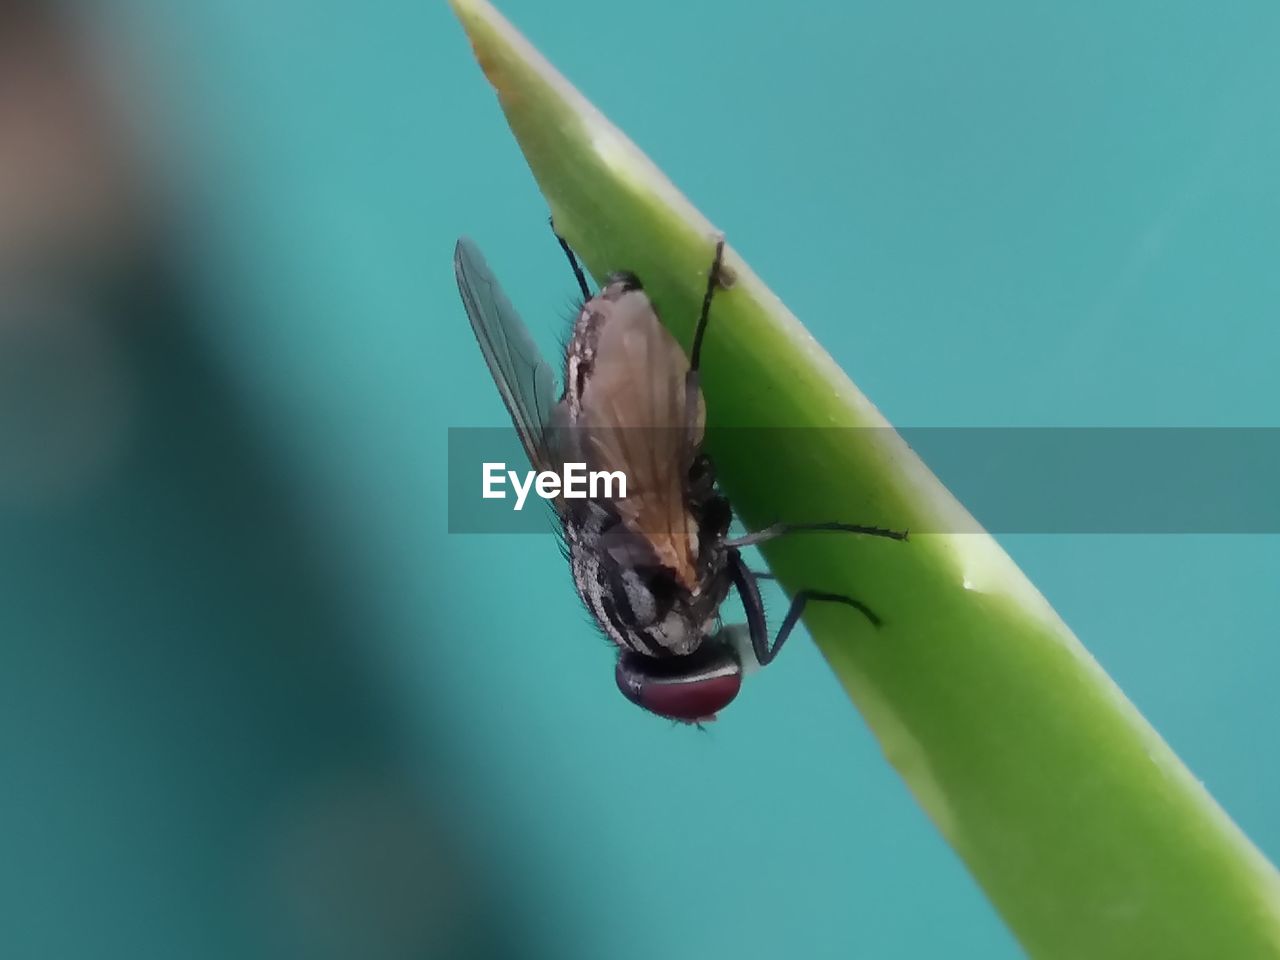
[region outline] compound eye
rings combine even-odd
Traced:
[[[615,676],[620,691],[633,703],[652,713],[674,720],[691,723],[710,720],[736,697],[742,685],[742,669],[736,653],[729,647],[705,641],[696,653],[681,657],[653,658],[630,652],[623,653],[618,660]]]

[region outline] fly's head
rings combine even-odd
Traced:
[[[711,719],[738,694],[743,670],[737,650],[721,640],[719,609],[732,585],[722,546],[712,541],[701,555],[698,579],[691,585],[682,582],[672,569],[654,560],[650,543],[618,525],[598,539],[594,565],[574,563],[575,573],[595,574],[592,581],[579,585],[585,601],[620,652],[615,670],[616,684],[627,699],[649,712],[677,721],[694,722]]]
[[[699,583],[695,592],[683,593],[676,588],[674,606],[686,612],[682,625],[693,642],[681,646],[669,645],[656,656],[623,647],[615,669],[616,685],[628,700],[649,712],[674,721],[693,724],[710,721],[736,698],[744,677],[743,654],[731,628],[722,630],[718,609],[729,591],[731,579],[725,542],[732,516],[730,503],[715,490],[714,468],[708,458],[699,454],[689,474],[689,509],[698,529]]]
[[[615,677],[618,688],[628,700],[645,710],[668,719],[688,723],[707,722],[735,699],[741,687],[743,674],[742,664],[736,649],[716,637],[706,638],[692,654],[679,657],[654,658],[623,651],[617,662]]]
[[[732,585],[722,545],[712,540],[700,554],[696,577],[691,581],[681,578],[676,570],[661,561],[651,538],[636,532],[598,505],[591,505],[566,524],[566,540],[576,587],[588,610],[620,653],[615,675],[620,691],[635,704],[662,716],[690,722],[709,718],[737,695],[741,671],[736,653],[719,644],[719,609]]]

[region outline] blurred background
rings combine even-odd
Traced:
[[[613,688],[611,654],[586,621],[551,537],[446,534],[446,428],[506,423],[457,299],[449,257],[457,234],[475,236],[550,352],[575,285],[546,229],[544,206],[446,4],[432,0],[52,4],[0,2],[0,915],[0,951],[6,958],[398,958],[1018,957],[1015,943],[891,770],[811,644],[798,643],[708,732],[675,729],[628,706]],[[1117,11],[995,0],[962,5],[652,0],[642,8],[581,0],[506,0],[508,16],[709,215],[893,422],[908,426],[1277,425],[1280,298],[1280,11],[1271,3],[1130,2]],[[1124,689],[1267,855],[1280,857],[1280,765],[1275,764],[1279,544],[1273,536],[1019,536],[1002,541]]]

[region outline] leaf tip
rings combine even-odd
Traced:
[[[472,47],[474,57],[492,86],[501,95],[504,89],[501,74],[501,65],[505,50],[509,52],[511,48],[518,47],[521,37],[511,24],[486,0],[449,0],[450,5],[466,33]]]

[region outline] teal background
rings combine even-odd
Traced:
[[[545,208],[457,24],[442,1],[99,2],[90,21],[122,69],[175,231],[165,261],[173,286],[114,334],[117,359],[139,397],[127,448],[91,488],[50,508],[5,508],[0,546],[0,727],[9,784],[0,796],[0,923],[8,957],[400,957],[492,954],[565,958],[1018,957],[1016,944],[893,772],[812,645],[799,641],[706,733],[672,728],[629,707],[613,688],[611,654],[586,621],[551,537],[446,535],[446,428],[503,424],[505,415],[457,301],[449,256],[457,234],[474,236],[549,352],[561,337],[574,285],[545,226]],[[1280,299],[1280,11],[1271,3],[1128,2],[1119,9],[1022,2],[797,4],[507,0],[502,9],[713,221],[891,420],[902,425],[1277,425]],[[1273,536],[1004,537],[1005,546],[1149,719],[1268,856],[1280,857],[1280,769],[1275,762],[1279,543]]]

